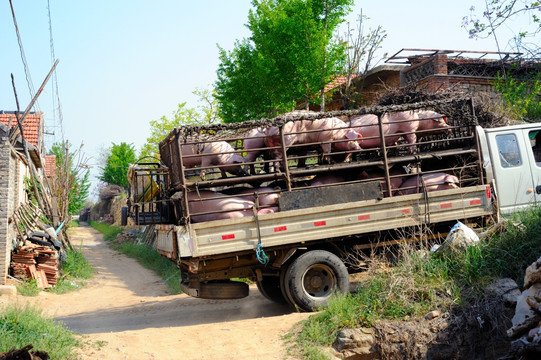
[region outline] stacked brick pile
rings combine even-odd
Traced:
[[[35,279],[39,288],[46,289],[56,284],[59,275],[56,251],[46,246],[38,246],[33,244],[29,244],[20,248],[16,252],[12,254],[12,258],[11,267],[13,272],[13,276],[18,279]]]

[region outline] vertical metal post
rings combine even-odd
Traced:
[[[183,161],[180,140],[180,131],[177,129],[175,129],[175,144],[177,148],[179,156],[180,179],[182,195],[182,200],[184,204],[184,210],[185,208],[184,215],[185,219],[189,219],[190,214],[189,213],[189,206],[187,196],[188,191],[187,190],[185,179],[185,174],[183,165]],[[178,223],[180,219],[177,219],[177,223]],[[172,154],[172,151],[169,152]]]
[[[385,181],[387,185],[388,192],[388,196],[392,198],[392,192],[389,172],[387,156],[386,150],[387,152],[385,141],[384,131],[382,121],[382,114],[381,114],[379,115],[378,116],[378,122],[380,134],[381,145],[384,167],[385,177]]]
[[[479,169],[479,177],[482,185],[486,184],[485,183],[484,179],[483,162],[481,154],[481,149],[477,131],[475,125],[478,125],[476,118],[473,98],[471,98],[469,102],[469,104],[471,112],[474,122],[474,124],[470,124],[470,131],[472,131],[472,135],[474,135],[475,140],[475,144],[477,152],[477,162]]]
[[[283,125],[279,127],[281,146],[283,157],[283,163],[286,180],[286,183],[288,191],[291,191],[291,185],[290,174],[288,165],[288,161],[286,152],[287,150],[285,146],[283,129]]]

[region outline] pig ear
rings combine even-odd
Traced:
[[[357,139],[359,134],[356,133],[351,131],[348,131],[345,136],[344,138],[351,140],[355,140]]]

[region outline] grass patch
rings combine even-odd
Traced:
[[[159,255],[155,249],[146,245],[136,243],[129,241],[124,242],[120,244],[115,244],[114,239],[122,232],[122,228],[117,227],[104,223],[100,223],[93,221],[89,224],[104,235],[104,239],[110,242],[112,248],[128,256],[136,259],[144,267],[153,271],[163,279],[169,290],[173,294],[181,294],[180,283],[180,270],[169,260]]]
[[[39,350],[46,351],[49,355],[51,359],[76,359],[75,349],[82,345],[74,333],[68,330],[59,324],[44,316],[41,310],[28,306],[24,308],[20,308],[10,305],[0,309],[0,352],[6,352],[14,348],[19,349],[29,344],[33,344],[33,350]]]
[[[525,268],[537,259],[541,249],[541,208],[531,208],[518,214],[512,219],[508,221],[504,231],[469,248],[465,251],[448,253],[440,257],[428,255],[409,244],[400,245],[398,252],[398,260],[391,265],[385,257],[364,259],[369,263],[368,277],[361,282],[357,292],[333,297],[330,301],[328,307],[306,320],[297,336],[293,350],[307,359],[323,359],[327,357],[317,348],[331,345],[339,331],[345,328],[371,327],[376,320],[410,319],[422,316],[433,309],[447,310],[455,306],[473,306],[483,298],[484,288],[493,280],[500,277],[510,277],[522,285]]]
[[[33,296],[37,296],[41,290],[37,285],[37,281],[34,279],[30,279],[32,280],[23,281],[19,283],[16,284],[16,288],[18,293],[23,296],[27,296],[31,297]]]
[[[116,238],[123,230],[121,227],[113,226],[106,223],[94,221],[90,221],[90,226],[97,230],[98,231],[103,234],[103,237],[105,241],[110,241]]]
[[[57,294],[63,294],[80,288],[86,284],[86,280],[91,279],[95,271],[85,258],[80,250],[74,248],[73,250],[68,250],[66,260],[62,268],[62,274],[55,286],[47,291]]]

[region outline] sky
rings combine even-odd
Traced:
[[[90,166],[93,186],[98,182],[100,154],[114,143],[127,142],[139,150],[150,133],[149,121],[172,115],[179,103],[186,102],[188,107],[197,107],[197,98],[192,92],[197,89],[210,89],[215,81],[218,64],[218,46],[231,51],[236,41],[250,36],[245,25],[251,5],[251,0],[163,0],[154,2],[135,0],[95,0],[91,1],[45,0],[12,0],[33,87],[37,90],[54,63],[51,49],[50,28],[52,32],[54,59],[60,60],[56,70],[56,81],[50,80],[33,110],[44,112],[46,133],[45,141],[47,146],[66,138],[74,148],[81,146]],[[380,26],[388,33],[381,52],[391,55],[404,48],[480,51],[497,51],[494,39],[472,40],[461,26],[463,17],[469,14],[471,5],[482,8],[483,0],[426,1],[422,0],[356,1],[349,19],[353,24],[361,10],[369,19],[364,26],[373,28]],[[13,74],[21,108],[25,109],[31,99],[10,7],[9,0],[3,0],[0,5],[0,110],[14,111],[16,107],[11,80]],[[505,45],[507,41],[502,35],[502,51],[510,51]],[[58,102],[62,113],[62,120],[58,114]],[[49,25],[48,3],[50,11],[51,29]]]

